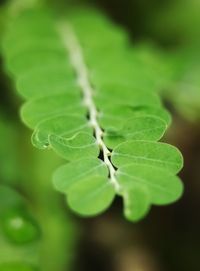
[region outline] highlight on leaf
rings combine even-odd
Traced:
[[[34,9],[26,10],[14,19],[4,40],[3,45],[7,69],[11,72],[15,79],[17,89],[26,101],[22,108],[21,115],[23,120],[27,126],[34,130],[32,138],[33,145],[41,149],[51,148],[68,162],[56,170],[53,179],[54,187],[66,195],[68,203],[72,210],[84,216],[95,215],[102,212],[110,206],[116,195],[121,196],[124,202],[124,214],[130,221],[136,221],[142,218],[149,210],[152,204],[159,205],[172,203],[181,196],[183,188],[180,179],[175,176],[181,168],[183,163],[182,156],[176,148],[166,144],[158,142],[164,134],[171,121],[169,113],[165,109],[156,93],[160,85],[154,76],[151,76],[144,64],[137,58],[126,34],[122,29],[114,25],[103,15],[94,9],[72,9],[65,17],[59,18],[44,9]]]
[[[31,210],[27,207],[27,203],[24,197],[17,191],[10,186],[0,184],[0,225],[1,235],[0,239],[2,248],[0,255],[0,271],[9,270],[27,270],[31,271],[35,270],[38,266],[38,255],[40,244],[40,228],[38,222],[32,214]]]

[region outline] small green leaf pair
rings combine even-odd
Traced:
[[[182,158],[177,149],[167,144],[148,141],[133,140],[123,143],[114,149],[111,158],[113,165],[119,169],[116,172],[116,177],[120,187],[119,191],[115,191],[111,183],[108,182],[108,171],[106,166],[100,159],[84,158],[64,165],[55,172],[54,177],[54,183],[56,188],[60,191],[66,193],[69,206],[77,212],[83,215],[93,215],[103,211],[111,204],[116,194],[122,196],[124,200],[124,212],[126,217],[130,220],[136,221],[145,215],[149,211],[151,204],[161,205],[173,202],[179,198],[182,193],[182,184],[177,176],[173,176],[182,168]]]

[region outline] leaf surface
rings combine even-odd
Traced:
[[[162,168],[170,171],[175,174],[180,171],[182,167],[183,161],[182,157],[179,151],[174,147],[168,144],[156,142],[145,141],[135,140],[136,141],[131,141],[123,143],[119,145],[113,150],[112,161],[116,167],[118,167],[133,163],[140,164],[150,165],[158,168]]]

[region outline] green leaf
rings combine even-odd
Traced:
[[[115,191],[114,188],[111,183],[107,182],[107,177],[91,175],[90,177],[84,178],[83,178],[81,182],[74,185],[73,186],[69,191],[68,196],[68,203],[71,208],[77,212],[81,214],[86,216],[99,214],[110,206],[113,200],[115,195]]]
[[[130,164],[125,166],[120,167],[117,173],[117,177],[120,184],[122,188],[121,193],[122,197],[124,197],[125,211],[125,216],[130,220],[139,220],[146,213],[148,209],[151,204],[159,205],[168,204],[173,202],[177,200],[181,195],[183,191],[183,187],[181,182],[179,178],[175,176],[169,171],[145,165],[135,164]],[[135,193],[137,197],[134,197],[133,191],[138,191]],[[136,208],[134,211],[134,206],[138,206]]]
[[[81,157],[93,157],[98,156],[99,150],[95,140],[93,136],[84,132],[77,132],[79,133],[75,134],[70,138],[65,138],[52,135],[49,137],[49,141],[53,149],[64,158],[68,160],[76,160],[80,158]]]
[[[64,114],[66,115],[62,115],[50,118],[45,121],[41,121],[36,128],[32,139],[34,145],[39,148],[45,148],[50,144],[49,140],[49,136],[51,135],[55,135],[61,137],[67,137],[69,138],[73,136],[79,132],[85,132],[83,131],[90,133],[91,129],[88,124],[84,116],[76,116],[69,114]]]
[[[88,158],[79,160],[77,160],[61,167],[55,172],[54,177],[54,182],[55,186],[58,190],[67,193],[69,206],[75,211],[83,215],[90,215],[102,212],[104,210],[110,205],[115,195],[115,191],[113,187],[107,180],[108,171],[106,166],[101,160],[97,159]]]
[[[150,208],[150,204],[148,192],[146,192],[144,188],[135,186],[136,187],[133,187],[123,191],[122,195],[124,200],[124,214],[127,219],[131,221],[137,221],[144,217],[148,212]]]
[[[166,170],[155,168],[150,166],[134,164],[130,164],[120,168],[117,175],[119,180],[120,184],[124,185],[125,189],[131,189],[132,186],[139,187],[146,187],[151,199],[151,203],[161,205],[170,203],[176,200],[181,195],[182,191],[182,185],[178,178],[171,173]]]
[[[108,208],[116,195],[124,198],[124,213],[129,220],[136,221],[142,218],[148,211],[152,204],[167,204],[175,200],[180,196],[182,189],[179,179],[174,176],[182,167],[182,158],[180,154],[175,148],[157,141],[161,139],[169,125],[171,120],[169,114],[164,108],[156,92],[161,85],[160,81],[151,70],[150,64],[145,65],[143,60],[130,45],[126,33],[120,28],[114,25],[102,14],[92,9],[70,9],[67,15],[61,18],[44,9],[32,9],[23,11],[14,19],[6,33],[3,44],[7,70],[13,74],[19,93],[27,100],[21,111],[22,118],[26,125],[34,130],[32,138],[33,145],[41,149],[52,149],[68,162],[55,172],[53,180],[56,189],[66,194],[68,203],[72,210],[82,215],[87,216],[98,214]]]
[[[31,101],[26,103],[22,108],[21,113],[22,118],[26,124],[27,125],[31,128],[34,128],[41,120],[45,120],[51,118],[52,116],[64,114],[70,114],[76,116],[83,115],[86,113],[86,109],[82,107],[81,106],[80,99],[80,95],[78,89],[73,87],[72,90],[74,91],[69,91],[69,93],[64,93],[36,99],[32,99]],[[66,99],[70,105],[66,109]],[[41,85],[40,82],[38,85],[42,86]]]
[[[67,193],[70,188],[77,183],[81,182],[83,178],[84,179],[91,179],[92,176],[101,176],[105,178],[106,178],[108,174],[108,170],[105,164],[100,160],[96,158],[95,159],[89,158],[84,158],[79,160],[77,160],[62,166],[55,171],[53,180],[55,186],[59,191]]]
[[[151,106],[143,106],[139,105],[134,107],[131,106],[121,105],[119,106],[110,106],[104,110],[104,113],[101,113],[99,117],[100,117],[99,121],[101,126],[107,126],[113,128],[117,125],[118,125],[118,127],[123,124],[125,119],[129,119],[133,117],[150,115],[151,116],[159,116],[159,118],[165,122],[167,126],[171,123],[171,118],[168,112],[163,108]]]
[[[175,174],[181,170],[183,163],[183,159],[181,153],[174,147],[168,144],[155,142],[135,140],[136,141],[130,141],[123,143],[119,145],[113,150],[112,161],[116,167],[120,167],[129,164],[135,163],[140,164],[149,165],[160,168],[165,169]]]
[[[129,119],[125,121],[125,122],[121,127],[116,127],[119,129],[114,130],[114,129],[109,131],[109,129],[105,134],[105,141],[107,144],[109,148],[113,148],[119,144],[125,141],[134,139],[137,140],[151,140],[156,141],[160,139],[163,135],[167,127],[166,123],[162,120],[159,118],[154,116],[154,117],[148,115],[144,116],[137,116]],[[117,125],[118,126],[118,122]]]

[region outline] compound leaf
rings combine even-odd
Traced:
[[[157,142],[161,139],[170,123],[170,115],[165,109],[156,93],[160,85],[159,80],[141,60],[130,46],[128,37],[122,29],[114,25],[104,16],[95,10],[85,8],[71,10],[62,18],[45,9],[33,8],[19,13],[10,25],[3,42],[3,49],[7,70],[13,74],[18,91],[26,101],[22,108],[21,115],[23,120],[27,126],[34,130],[32,138],[33,145],[41,149],[50,148],[69,162],[56,170],[53,180],[56,189],[66,194],[68,203],[72,210],[84,216],[95,215],[105,210],[112,202],[116,194],[124,198],[124,214],[130,221],[136,221],[142,218],[148,211],[153,203],[158,205],[171,203],[180,197],[182,190],[181,182],[175,175],[181,168],[183,163],[181,154],[177,149],[166,144]]]

